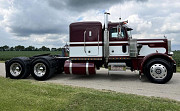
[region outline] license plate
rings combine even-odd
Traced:
[[[111,71],[125,71],[127,69],[124,67],[116,65],[112,65],[111,67]]]

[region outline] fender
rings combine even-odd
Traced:
[[[31,64],[35,61],[39,59],[42,59],[46,61],[50,67],[50,68],[57,67],[57,63],[53,57],[49,56],[36,56],[38,57],[33,57],[31,63]],[[31,65],[31,67],[32,67],[32,66]]]
[[[143,73],[143,68],[146,63],[150,60],[154,58],[162,58],[174,64],[175,69],[176,67],[175,68],[176,64],[175,60],[172,59],[171,56],[165,55],[167,54],[159,53],[153,53],[151,54],[150,54],[144,57],[141,63],[140,68],[140,72]]]

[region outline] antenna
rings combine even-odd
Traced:
[[[119,0],[120,10],[120,14],[119,17],[120,15],[119,19],[121,22],[121,4]]]
[[[119,1],[119,7],[120,5],[119,9],[120,8],[119,14],[120,12],[119,19],[119,25],[120,27],[121,19],[122,19],[121,16],[121,3],[120,2],[122,1]]]
[[[119,25],[120,27],[121,20],[121,16],[119,19]]]
[[[164,34],[164,38],[167,39],[167,38]]]

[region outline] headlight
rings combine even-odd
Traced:
[[[175,53],[171,52],[168,54],[172,55]]]

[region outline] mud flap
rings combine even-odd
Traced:
[[[6,62],[5,60],[5,65],[6,77],[7,79],[9,76],[9,74],[7,72],[7,64],[9,61],[8,59]]]

